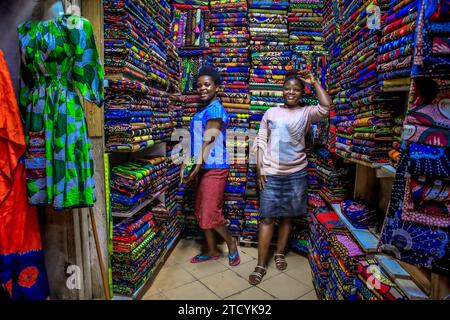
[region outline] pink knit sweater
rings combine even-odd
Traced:
[[[292,108],[282,107],[275,107],[267,110],[262,119],[258,135],[255,141],[253,151],[256,152],[259,147],[264,151],[262,162],[263,173],[267,175],[288,175],[298,172],[307,167],[307,159],[305,151],[305,137],[312,123],[327,117],[330,110],[320,105],[315,106],[299,107]]]

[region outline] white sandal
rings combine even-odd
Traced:
[[[257,285],[261,282],[263,278],[266,274],[266,268],[262,266],[256,266],[254,271],[250,274],[249,279],[249,283],[252,285]],[[263,270],[263,272],[261,272],[257,271],[258,268]],[[254,278],[253,282],[252,280],[252,275]]]

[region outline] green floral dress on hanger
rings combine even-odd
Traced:
[[[20,105],[24,118],[24,124],[27,147],[26,160],[27,184],[30,205],[52,205],[58,210],[69,208],[93,206],[95,199],[95,195],[93,159],[83,109],[77,91],[85,98],[101,106],[104,99],[103,79],[104,73],[96,47],[92,27],[89,21],[81,17],[65,15],[55,20],[43,21],[30,21],[18,26],[21,60],[21,80]]]

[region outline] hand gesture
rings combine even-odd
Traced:
[[[314,84],[316,80],[314,76],[311,72],[312,71],[306,70],[300,70],[298,73],[299,78],[303,81],[308,84]]]

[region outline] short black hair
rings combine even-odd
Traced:
[[[205,66],[201,67],[198,73],[197,80],[202,76],[210,76],[213,80],[216,86],[220,85],[221,83],[221,76],[220,72],[216,70],[213,66],[209,65],[203,65]]]
[[[284,86],[289,80],[294,79],[295,79],[299,81],[302,91],[304,91],[305,85],[303,81],[300,78],[298,74],[298,70],[294,70],[296,69],[287,71],[286,76],[285,74]]]

